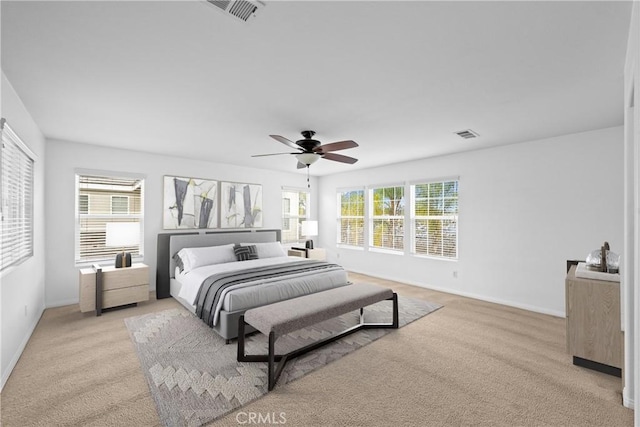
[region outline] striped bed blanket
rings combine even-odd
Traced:
[[[305,260],[300,262],[257,267],[236,271],[217,273],[210,276],[203,282],[197,295],[196,315],[211,327],[216,325],[222,305],[225,294],[235,288],[242,287],[245,282],[258,286],[262,283],[267,282],[271,283],[276,280],[284,280],[338,270],[344,270],[340,265],[314,260]]]

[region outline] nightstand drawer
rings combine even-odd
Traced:
[[[149,283],[148,272],[148,267],[143,264],[135,264],[127,268],[117,268],[107,267],[103,269],[103,291],[130,287]]]
[[[289,249],[288,252],[288,256],[295,256],[305,258],[306,256],[306,251],[302,250],[294,249]]]
[[[145,285],[136,286],[111,290],[107,290],[103,292],[103,308],[107,308],[135,303],[149,300],[149,286],[145,284]]]

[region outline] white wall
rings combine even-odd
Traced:
[[[567,259],[584,259],[590,250],[599,248],[605,240],[610,243],[612,251],[621,253],[623,246],[623,131],[622,126],[600,130],[363,170],[320,178],[319,244],[326,248],[329,258],[354,271],[560,316],[565,316],[564,282]],[[419,180],[435,180],[459,175],[459,259],[455,262],[404,255],[397,255],[341,248],[336,248],[336,191],[351,186],[372,186]]]
[[[142,174],[146,176],[145,183],[144,262],[151,267],[150,283],[151,289],[155,289],[156,249],[157,234],[162,231],[163,175],[170,175],[206,178],[217,180],[255,183],[263,185],[263,228],[281,228],[281,190],[283,186],[307,188],[306,175],[295,173],[284,173],[188,159],[61,141],[47,140],[46,204],[47,214],[47,274],[46,303],[48,307],[78,303],[78,270],[74,258],[74,238],[75,178],[76,168]],[[317,178],[311,177],[312,205],[312,216],[316,217],[315,198]]]
[[[1,370],[0,389],[3,387],[20,356],[44,309],[45,279],[45,224],[44,206],[45,144],[43,136],[6,77],[2,72],[1,83],[1,116],[6,118],[9,125],[36,156],[34,167],[34,256],[15,267],[11,267],[0,275],[0,364]]]

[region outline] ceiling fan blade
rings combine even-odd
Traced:
[[[301,149],[301,147],[292,141],[289,140],[279,135],[269,135],[269,136],[278,141],[290,147],[291,148],[297,149]]]
[[[272,154],[267,154],[253,155],[250,157],[257,157],[272,156],[277,155],[294,154],[300,154],[298,153],[270,153]]]
[[[314,148],[314,152],[324,153],[358,147],[357,143],[351,140],[342,141],[331,143],[325,144]]]
[[[340,162],[344,163],[353,164],[355,163],[359,160],[351,157],[338,154],[331,153],[327,153],[322,155],[323,158],[326,159]]]
[[[297,169],[302,169],[307,167],[308,166],[300,162],[298,162],[297,165]]]

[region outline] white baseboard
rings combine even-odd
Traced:
[[[23,340],[20,345],[17,349],[5,371],[0,378],[0,394],[23,352],[40,319],[45,309],[44,307],[41,307],[39,315],[35,318],[34,322],[30,326]]]
[[[46,308],[53,308],[70,305],[79,304],[79,300],[77,298],[75,299],[66,300],[62,300],[46,303]]]
[[[373,274],[364,271],[360,271],[347,268],[348,271],[352,271],[355,273],[367,275],[379,278],[386,280],[395,281],[440,292],[452,294],[479,300],[503,305],[548,315],[564,318],[566,317],[565,312],[551,310],[544,308],[510,301],[467,292],[458,291],[453,289],[426,285],[421,283],[415,282],[408,280],[400,280],[396,277],[390,277]]]
[[[623,398],[623,404],[624,406],[633,410],[634,408],[634,401],[633,399]]]

